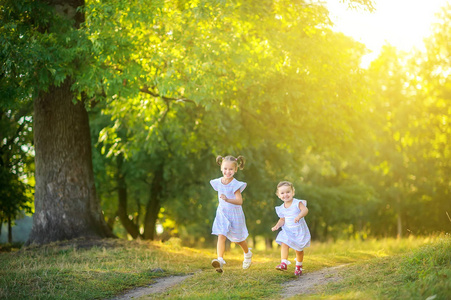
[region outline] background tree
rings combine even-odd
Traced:
[[[205,205],[204,197],[192,198],[193,189],[205,190],[207,179],[213,177],[212,168],[205,168],[205,154],[213,162],[215,154],[242,153],[249,157],[250,179],[257,186],[271,187],[247,192],[248,199],[265,199],[250,202],[247,211],[256,217],[255,233],[263,232],[261,222],[272,218],[275,199],[265,200],[274,193],[273,188],[281,178],[288,176],[295,178],[300,174],[294,170],[280,169],[276,164],[295,164],[302,168],[301,153],[314,146],[318,153],[352,141],[353,123],[357,124],[360,119],[352,112],[361,106],[358,66],[363,47],[340,35],[333,34],[328,28],[327,11],[321,6],[300,3],[290,6],[285,3],[274,3],[251,11],[247,5],[239,6],[210,3],[191,9],[168,5],[164,14],[154,10],[153,28],[146,28],[148,39],[138,44],[130,43],[124,52],[115,51],[111,56],[118,55],[124,58],[117,67],[119,80],[125,87],[145,85],[141,94],[114,94],[103,112],[114,119],[112,125],[101,132],[100,141],[109,145],[105,151],[112,155],[122,152],[131,162],[140,157],[142,166],[146,165],[151,183],[160,171],[154,167],[164,163],[163,174],[164,181],[159,191],[172,203],[181,202],[179,207]],[[109,25],[103,27],[102,39],[108,40],[110,35],[120,35],[123,42],[138,34],[136,30],[123,25],[132,12],[112,11],[108,17]],[[194,165],[203,163],[206,172],[196,171],[197,180],[186,180],[192,184],[181,184],[180,165],[191,164],[185,160],[194,160]],[[182,224],[188,224],[183,216],[179,221],[174,210],[171,214]],[[89,24],[95,29],[94,21],[100,23],[103,19],[92,18]],[[173,186],[172,181],[185,188],[186,193]],[[198,222],[198,214],[193,214],[191,223]],[[143,71],[147,77],[132,76]],[[145,156],[149,157],[149,165],[144,164]],[[152,57],[136,61],[135,57]],[[198,179],[201,174],[205,177],[203,183]],[[222,16],[211,20],[211,14]],[[159,200],[152,199],[157,203],[164,203],[158,195]],[[160,44],[147,44],[154,39]],[[203,89],[198,85],[196,81],[203,82]],[[107,65],[113,62],[108,59],[103,63]],[[186,211],[180,209],[181,215],[186,215]],[[151,222],[156,221],[154,212]],[[152,207],[159,209],[159,204]]]
[[[12,229],[15,219],[27,212],[32,213],[32,203],[34,179],[33,174],[34,169],[33,154],[32,109],[32,102],[27,87],[21,86],[21,82],[17,82],[15,78],[17,70],[12,67],[9,72],[4,72],[0,73],[0,97],[2,100],[0,103],[0,215],[0,234],[3,223],[6,222],[8,227],[8,242],[11,243],[13,239],[12,233]],[[15,51],[7,48],[0,52],[0,61],[5,62],[8,51]],[[4,41],[2,34],[1,41]]]
[[[405,66],[395,48],[387,46],[376,60],[372,62],[369,74],[371,74],[370,83],[374,92],[375,105],[374,110],[380,122],[375,128],[378,138],[378,143],[375,154],[379,156],[380,165],[376,167],[382,178],[378,183],[382,185],[378,188],[381,197],[385,199],[387,207],[392,212],[393,216],[397,221],[396,230],[398,236],[402,236],[403,231],[404,215],[409,202],[403,197],[407,196],[408,188],[409,166],[406,149],[406,145],[401,139],[402,131],[408,130],[408,116],[407,112],[410,108],[408,97],[405,92],[405,84],[407,80]]]
[[[419,116],[412,116],[411,124],[417,135],[414,161],[418,165],[419,171],[416,180],[421,197],[420,201],[423,205],[423,210],[418,206],[412,216],[420,216],[425,222],[412,222],[411,225],[415,225],[416,231],[423,233],[431,231],[442,231],[449,226],[451,212],[450,193],[451,172],[450,158],[451,150],[449,141],[451,140],[451,128],[449,124],[451,119],[451,112],[449,104],[451,100],[451,81],[450,72],[451,66],[449,58],[451,53],[451,46],[448,41],[451,33],[451,4],[448,3],[439,14],[439,20],[434,27],[434,34],[425,40],[426,54],[422,57],[415,57],[416,62],[420,61],[419,66],[412,61],[411,74],[417,74],[418,78],[412,78],[410,86],[415,87],[414,93],[418,96],[416,103],[424,105],[417,112]]]
[[[449,45],[443,38],[449,35],[450,29],[449,22],[450,18],[449,11],[445,7],[433,35],[425,41],[427,49],[426,53],[418,52],[409,59],[406,54],[398,53],[393,47],[386,47],[377,60],[372,63],[368,72],[373,96],[372,114],[377,120],[374,127],[375,137],[375,158],[373,168],[377,175],[367,182],[372,182],[382,202],[377,212],[378,218],[371,221],[373,232],[382,235],[396,232],[398,236],[410,233],[420,234],[443,230],[449,222],[448,215],[450,210],[449,195],[449,147],[446,143],[450,136],[448,123],[450,112],[445,103],[449,102],[449,63],[448,59]]]
[[[2,129],[0,136],[0,233],[2,224],[6,221],[8,228],[8,242],[12,243],[13,238],[12,233],[12,227],[15,219],[25,212],[29,213],[32,212],[32,186],[34,181],[32,176],[33,170],[33,158],[30,152],[32,151],[31,112],[29,101],[22,104],[22,107],[13,110],[11,109],[7,111],[3,108],[0,108],[0,126]],[[5,96],[7,94],[1,93]]]

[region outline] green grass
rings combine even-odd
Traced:
[[[446,234],[423,245],[419,245],[413,250],[408,248],[397,254],[363,261],[354,264],[343,272],[344,279],[340,282],[332,283],[322,287],[318,294],[306,297],[308,299],[421,299],[444,299],[451,299],[451,237]]]
[[[215,257],[215,249],[198,249],[182,247],[177,241],[168,243],[114,240],[104,240],[102,244],[91,248],[79,248],[69,243],[49,245],[45,247],[23,249],[18,252],[0,253],[0,299],[103,299],[112,297],[133,288],[150,284],[158,277],[179,274],[194,274],[190,278],[162,295],[146,297],[142,299],[271,299],[278,298],[282,288],[280,284],[295,278],[291,267],[289,272],[278,272],[273,269],[279,262],[280,253],[277,248],[271,251],[256,249],[252,267],[248,270],[241,270],[242,254],[236,247],[226,252],[226,270],[223,275],[216,273],[210,265],[211,259]],[[322,287],[318,294],[307,296],[311,299],[424,299],[435,295],[436,299],[451,299],[450,283],[451,273],[451,238],[448,236],[398,239],[356,241],[341,241],[334,243],[314,243],[306,250],[304,262],[305,273],[336,265],[349,264],[342,272],[344,277],[343,281],[329,284]],[[290,260],[294,260],[294,252],[290,252]],[[157,272],[159,267],[165,272]]]

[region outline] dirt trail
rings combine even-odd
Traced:
[[[340,279],[341,278],[338,273],[340,269],[346,265],[339,265],[341,266],[332,267],[309,273],[306,273],[297,279],[282,284],[283,288],[283,293],[280,295],[284,298],[305,294],[311,294],[315,292],[317,286],[323,285]],[[120,300],[137,299],[149,295],[166,292],[168,290],[172,287],[180,283],[194,275],[193,273],[189,275],[163,277],[156,280],[153,284],[146,287],[137,288],[132,290],[127,293],[110,300]]]
[[[341,278],[338,273],[341,268],[346,265],[341,265],[334,267],[326,268],[321,270],[310,273],[306,273],[299,277],[299,278],[283,284],[283,293],[280,295],[284,298],[291,297],[297,295],[307,294],[311,294],[315,292],[317,286],[326,284],[330,282],[337,281]]]
[[[125,294],[112,299],[113,300],[121,300],[136,299],[148,295],[164,292],[173,286],[178,284],[182,282],[194,274],[179,276],[175,276],[163,277],[156,280],[152,285],[145,287],[134,289]]]

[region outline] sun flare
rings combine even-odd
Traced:
[[[334,24],[333,29],[343,33],[366,45],[371,52],[365,59],[369,61],[376,58],[381,48],[385,44],[390,44],[401,50],[408,52],[414,48],[423,49],[423,39],[431,34],[431,26],[436,19],[436,15],[450,0],[432,0],[428,1],[416,0],[376,0],[374,4],[376,11],[371,13],[366,11],[359,11],[348,9],[347,4],[339,0],[327,0],[327,6],[330,12],[330,18]]]

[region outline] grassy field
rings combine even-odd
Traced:
[[[91,241],[82,241],[62,243],[36,248],[29,248],[16,252],[0,252],[0,299],[108,299],[134,288],[151,284],[156,278],[178,274],[193,274],[193,276],[163,295],[153,296],[160,299],[277,299],[282,291],[281,283],[294,279],[292,271],[282,273],[273,269],[279,262],[279,252],[276,248],[272,251],[255,250],[254,263],[249,270],[241,270],[242,254],[236,247],[226,253],[226,270],[223,275],[217,274],[210,265],[211,259],[215,257],[215,249],[198,249],[181,247],[177,240],[165,243],[136,241],[104,240],[92,248]],[[334,243],[314,243],[306,250],[304,262],[305,273],[336,265],[348,264],[340,270],[344,280],[322,286],[317,294],[302,297],[311,299],[451,299],[451,237],[446,235],[431,237],[419,237],[399,240],[393,239],[358,241],[341,241]],[[294,253],[290,252],[290,260],[294,260]]]

